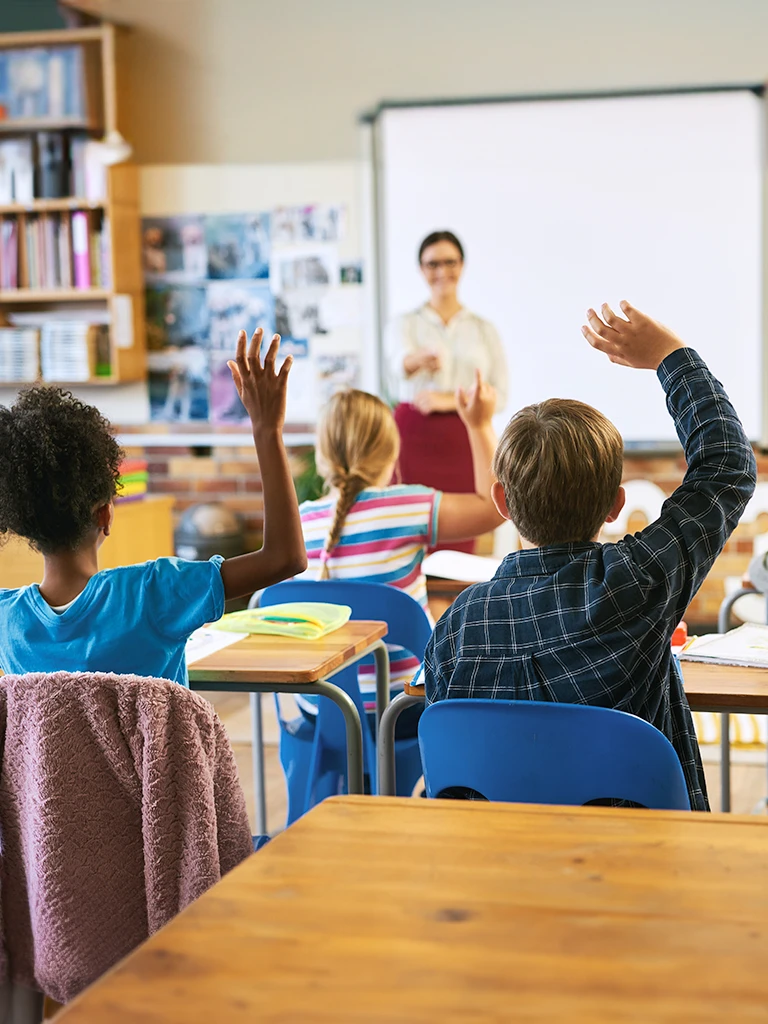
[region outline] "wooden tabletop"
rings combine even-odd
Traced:
[[[190,680],[196,684],[204,682],[240,683],[310,683],[323,679],[345,662],[364,651],[388,632],[387,623],[378,621],[351,620],[342,627],[319,640],[308,640],[266,635],[252,635],[189,666],[188,671]]]
[[[720,666],[691,662],[682,662],[684,686],[691,708],[695,710],[712,710],[726,712],[749,712],[768,713],[768,670],[733,666]],[[406,684],[405,693],[415,696],[423,696],[426,690],[423,685],[413,686]]]
[[[322,803],[233,872],[58,1016],[64,1024],[201,1024],[260,1021],[409,1022],[518,1020],[598,1022],[635,1021],[764,1021],[768,1007],[768,819],[705,814],[340,796]]]
[[[683,661],[682,666],[685,691],[692,709],[699,710],[735,711],[768,713],[768,669],[763,669],[709,664]]]

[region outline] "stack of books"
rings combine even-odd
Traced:
[[[118,491],[117,500],[121,501],[134,500],[140,500],[146,495],[148,487],[148,463],[141,459],[124,459],[120,467],[120,475],[118,479]]]
[[[94,378],[110,376],[111,372],[111,362],[109,329],[107,325],[72,319],[50,320],[43,321],[40,338],[40,360],[43,380],[55,382],[86,382]]]
[[[64,119],[87,120],[87,103],[83,47],[74,45],[49,48],[22,48],[0,51],[0,105],[7,120]]]
[[[6,290],[21,286],[36,289],[109,289],[111,285],[111,252],[109,223],[106,217],[99,217],[88,211],[81,210],[71,213],[56,213],[27,216],[24,223],[24,265],[19,268],[18,221],[13,217],[2,221],[2,248],[0,252],[0,286]]]
[[[32,328],[22,328],[2,327],[0,331],[0,381],[7,383],[26,383],[35,381],[39,375],[39,330]]]
[[[94,202],[106,200],[107,182],[106,166],[102,160],[102,145],[85,135],[51,131],[37,133],[34,137],[23,137],[0,140],[0,204],[17,203],[28,206],[35,198],[54,199],[72,196]]]

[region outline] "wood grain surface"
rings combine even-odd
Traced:
[[[188,668],[190,680],[196,684],[204,682],[231,683],[310,683],[323,679],[346,661],[368,648],[388,632],[387,623],[378,621],[351,620],[342,627],[319,640],[309,640],[267,635],[252,635],[195,663]]]
[[[64,1024],[299,1022],[577,1021],[592,1024],[621,1021],[732,1022],[766,1020],[768,1003],[768,819],[656,811],[552,807],[341,796],[322,803],[233,872],[56,1017]]]

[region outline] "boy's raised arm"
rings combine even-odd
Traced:
[[[238,338],[236,359],[228,363],[240,397],[250,417],[262,480],[264,503],[264,534],[262,550],[224,560],[221,569],[226,599],[242,597],[301,572],[306,568],[307,560],[296,496],[282,434],[285,417],[287,384],[292,359],[289,355],[277,373],[275,365],[280,339],[278,335],[274,336],[262,364],[259,356],[264,331],[256,329],[246,353],[246,334],[242,330]]]
[[[591,308],[587,315],[589,325],[581,328],[590,345],[606,353],[611,361],[626,366],[656,370],[666,394],[667,405],[685,453],[687,469],[683,482],[663,504],[660,517],[639,534],[620,542],[648,583],[648,600],[663,601],[680,618],[739,520],[756,484],[756,465],[752,448],[739,419],[721,384],[715,379],[700,356],[666,328],[623,301],[621,308],[627,319],[617,316],[606,304],[601,309],[602,320]]]

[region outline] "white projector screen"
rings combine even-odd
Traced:
[[[437,229],[453,230],[465,245],[466,265],[459,295],[466,306],[497,325],[507,354],[511,389],[504,418],[523,405],[549,397],[574,397],[598,407],[618,425],[627,443],[639,446],[671,443],[677,439],[654,373],[617,367],[589,347],[580,332],[587,308],[608,301],[615,310],[623,297],[671,327],[702,354],[726,388],[752,439],[760,439],[762,422],[762,277],[763,101],[748,90],[384,108],[375,119],[382,324],[426,301],[428,291],[417,267],[417,249],[423,236]]]

